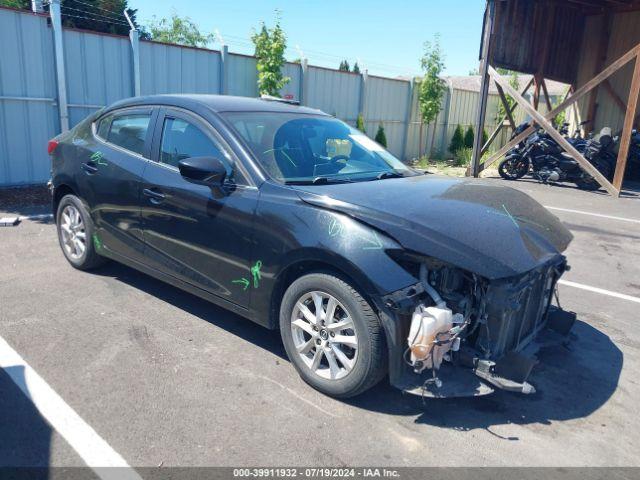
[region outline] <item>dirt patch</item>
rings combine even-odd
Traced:
[[[38,185],[15,187],[0,188],[0,211],[12,211],[21,208],[48,205],[51,203],[51,196],[46,185]]]

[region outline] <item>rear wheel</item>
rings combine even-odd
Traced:
[[[577,187],[582,190],[595,191],[599,189],[600,185],[593,177],[589,175],[585,172],[583,178],[576,182]],[[607,179],[611,182],[612,170],[611,165],[607,161],[598,159],[592,162],[593,166]]]
[[[80,199],[74,195],[68,194],[60,200],[57,211],[56,220],[59,242],[65,257],[73,267],[82,270],[94,268],[104,263],[105,259],[96,252],[96,244],[100,242],[94,235],[95,231],[91,217]]]
[[[386,372],[386,348],[383,330],[378,317],[369,304],[351,285],[334,276],[321,273],[312,273],[295,280],[284,294],[280,310],[280,327],[282,339],[289,358],[303,380],[321,392],[334,397],[345,398],[360,394],[380,381]]]
[[[521,157],[509,157],[501,162],[498,168],[499,173],[502,178],[508,180],[516,180],[521,178],[528,173],[529,165],[527,161]]]

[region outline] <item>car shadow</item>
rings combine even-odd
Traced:
[[[269,351],[284,360],[288,360],[278,332],[270,330],[214,304],[157,279],[121,264],[114,262],[109,263],[91,273],[111,277],[164,301],[209,323],[225,330],[264,349]]]
[[[51,445],[52,429],[30,400],[23,392],[18,385],[19,384],[28,391],[24,375],[24,366],[11,366],[0,370],[0,468],[4,469],[8,468],[33,467],[39,469],[33,473],[38,478],[47,478],[47,467],[49,466]]]
[[[531,395],[515,394],[499,390],[489,396],[443,399],[422,398],[400,392],[385,380],[362,395],[343,401],[357,408],[397,416],[415,416],[415,423],[465,431],[480,429],[490,430],[492,426],[508,424],[550,424],[554,421],[562,421],[585,417],[604,405],[616,390],[623,363],[623,355],[607,335],[585,322],[577,320],[567,346],[546,347],[538,353],[539,364],[535,367],[530,381],[538,391]],[[265,328],[181,290],[123,265],[113,262],[95,272],[116,279],[150,294],[235,335],[288,361],[279,333]]]
[[[586,417],[604,405],[616,391],[623,363],[623,354],[607,335],[585,322],[577,321],[570,335],[571,339],[567,346],[560,345],[541,349],[537,356],[540,362],[534,369],[529,381],[537,388],[536,393],[531,395],[516,394],[499,390],[488,396],[478,397],[439,399],[423,398],[406,395],[393,391],[388,385],[382,384],[368,394],[348,402],[353,405],[365,409],[393,415],[417,415],[415,423],[463,431],[484,429],[497,436],[490,427],[508,424],[550,424],[555,421],[563,421]],[[518,437],[501,437],[510,440],[518,440]]]

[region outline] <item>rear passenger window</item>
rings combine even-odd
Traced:
[[[101,138],[106,140],[106,139],[108,135],[110,123],[113,117],[112,115],[108,115],[100,120],[98,124],[97,133],[97,135]]]
[[[226,163],[226,156],[213,142],[208,136],[197,127],[183,120],[174,118],[167,117],[164,123],[160,155],[160,162],[177,168],[179,161],[187,158],[204,156],[215,157]]]
[[[144,150],[144,144],[150,120],[150,114],[128,114],[114,117],[111,122],[108,135],[106,139],[109,142],[135,153],[142,155]]]

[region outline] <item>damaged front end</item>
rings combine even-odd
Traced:
[[[576,316],[552,305],[557,281],[568,268],[565,257],[560,255],[523,274],[507,278],[490,280],[434,259],[408,255],[404,251],[398,261],[421,281],[415,285],[383,297],[385,314],[395,317],[397,327],[394,332],[390,375],[392,384],[406,392],[423,396],[446,397],[482,395],[490,393],[496,388],[522,393],[535,393],[535,388],[527,381],[536,361],[535,353],[542,336],[561,341],[571,328]]]

